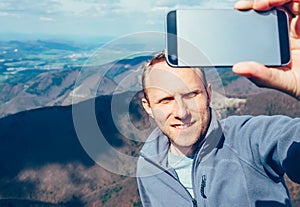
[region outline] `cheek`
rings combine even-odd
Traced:
[[[160,123],[160,125],[163,125],[167,120],[170,114],[171,114],[169,109],[166,107],[160,107],[152,109],[153,116],[154,120],[158,123]]]
[[[156,109],[152,109],[152,112],[155,120],[161,120],[161,121],[165,120],[166,115],[163,109],[157,108]]]
[[[206,100],[200,99],[202,100],[197,100],[189,101],[187,104],[188,108],[191,112],[202,113],[204,111],[206,111],[209,106],[209,102]]]

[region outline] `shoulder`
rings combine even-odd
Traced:
[[[223,133],[225,137],[225,143],[234,148],[240,148],[242,149],[246,147],[260,146],[262,148],[269,147],[274,144],[281,140],[286,140],[290,137],[295,137],[295,133],[299,133],[300,129],[300,119],[279,115],[274,116],[231,116],[221,121],[223,130]]]
[[[247,115],[243,116],[229,116],[228,118],[221,120],[221,123],[224,130],[233,130],[237,131],[242,130],[250,130],[257,129],[255,130],[262,129],[260,130],[267,129],[278,129],[279,125],[280,127],[287,126],[292,123],[299,124],[300,119],[298,118],[293,118],[286,116],[281,115],[271,116],[262,115],[256,116],[252,116]]]

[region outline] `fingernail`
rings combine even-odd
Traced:
[[[247,0],[241,0],[237,2],[236,2],[234,6],[235,9],[242,10],[247,10],[252,9],[253,5],[253,1],[249,0],[251,1]]]
[[[265,0],[254,0],[253,4],[253,8],[256,9],[260,10],[261,9],[269,9],[268,6],[268,2]]]
[[[300,2],[295,2],[294,0],[291,5],[291,9],[294,14],[297,15],[298,14],[299,16],[300,12]]]

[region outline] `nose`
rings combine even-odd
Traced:
[[[173,113],[175,117],[182,120],[182,119],[186,119],[189,115],[190,114],[186,103],[181,99],[177,99],[176,101],[175,99],[174,110],[173,108]]]

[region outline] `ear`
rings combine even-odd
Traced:
[[[207,96],[208,102],[209,106],[210,105],[212,96],[212,93],[211,84],[208,84],[206,88],[207,95],[208,97]]]
[[[143,107],[147,113],[147,114],[153,118],[152,109],[151,109],[149,101],[145,98],[142,98],[142,103]]]

